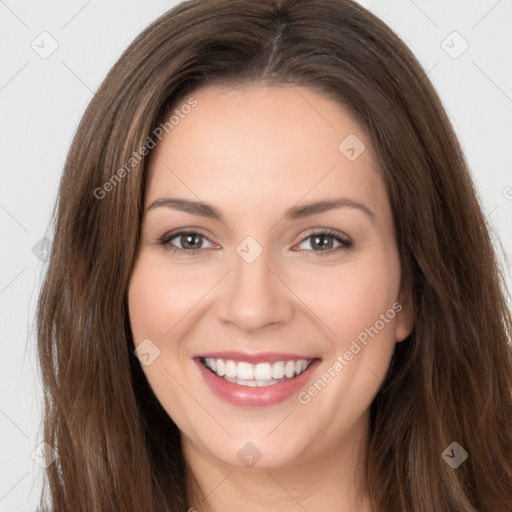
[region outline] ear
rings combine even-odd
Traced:
[[[400,291],[397,301],[395,327],[395,339],[397,343],[403,341],[410,335],[413,330],[414,324],[414,313],[413,309],[411,287],[409,281],[403,278],[402,281]]]

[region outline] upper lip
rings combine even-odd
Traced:
[[[319,359],[315,357],[303,355],[280,353],[271,352],[251,353],[236,351],[224,351],[222,352],[213,352],[197,354],[192,358],[207,358],[248,362],[249,363],[256,364],[262,362],[295,361],[300,360],[306,360]]]

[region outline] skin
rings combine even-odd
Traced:
[[[390,205],[371,144],[363,130],[339,104],[304,87],[251,85],[231,89],[207,88],[194,93],[198,105],[168,133],[151,153],[140,246],[129,287],[129,317],[136,346],[148,337],[161,353],[144,371],[161,404],[181,430],[185,457],[207,497],[210,510],[371,511],[365,491],[358,494],[357,460],[365,449],[369,428],[369,408],[385,376],[396,344],[408,335],[412,329],[408,289],[401,284],[401,272]],[[305,389],[323,375],[364,329],[370,327],[398,301],[403,307],[308,404],[300,404],[296,396],[269,407],[236,407],[216,397],[207,386],[191,356],[214,351],[281,352],[322,358]],[[284,212],[290,207],[333,198],[344,198],[366,205],[373,217],[358,208],[346,206],[295,220],[284,220]],[[223,222],[163,206],[146,209],[156,200],[170,196],[208,202],[222,212]],[[166,247],[159,242],[163,234],[186,228],[205,236],[196,240],[200,248],[197,254],[170,252],[169,244],[188,252],[195,243],[177,235]],[[252,236],[264,251],[249,265],[235,250],[247,236]],[[357,159],[350,161],[337,147],[351,133],[367,146]],[[317,247],[311,234],[332,228],[354,243],[346,249],[330,236],[326,247]],[[247,442],[253,443],[263,455],[254,467],[245,467],[236,454]],[[207,506],[196,499],[190,506],[203,511]]]

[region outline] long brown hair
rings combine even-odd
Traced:
[[[421,66],[400,39],[379,19],[351,0],[192,0],[174,7],[143,31],[115,64],[87,108],[71,146],[63,174],[54,221],[53,249],[38,305],[38,348],[45,395],[44,438],[58,453],[57,461],[49,466],[40,510],[83,512],[143,511],[152,512],[187,510],[189,476],[180,446],[180,432],[153,395],[134,354],[126,303],[127,287],[138,245],[147,157],[139,157],[149,137],[175,106],[203,86],[250,83],[305,85],[343,105],[366,128],[378,157],[392,206],[404,279],[411,283],[415,328],[407,340],[397,345],[387,376],[371,407],[371,430],[365,465],[365,482],[376,512],[426,512],[512,511],[512,359],[510,346],[511,320],[506,304],[503,280],[486,223],[461,148],[438,97]],[[440,455],[455,441],[468,452],[468,458],[455,470]]]

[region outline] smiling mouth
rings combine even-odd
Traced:
[[[201,357],[200,361],[206,369],[218,377],[223,379],[231,383],[251,387],[263,387],[270,386],[291,380],[304,373],[315,359],[285,360],[273,362],[262,362],[254,364],[244,361],[234,361],[229,359],[211,358]]]

